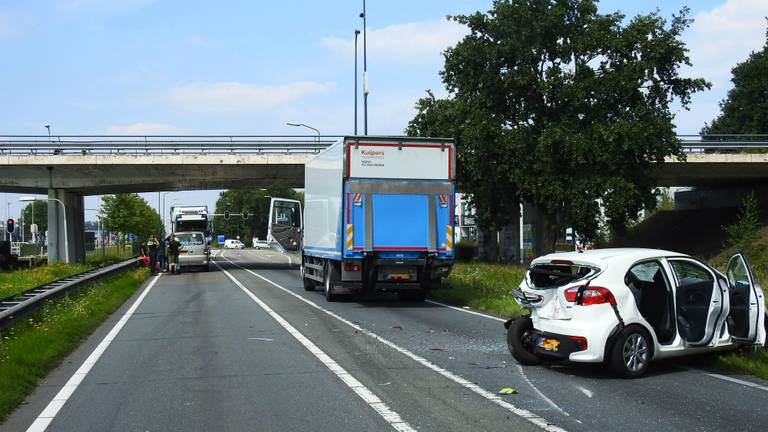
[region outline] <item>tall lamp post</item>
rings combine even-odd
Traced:
[[[285,124],[289,126],[300,127],[304,127],[313,130],[317,133],[317,138],[319,144],[320,141],[320,131],[317,129],[311,126],[301,123],[295,123],[289,122]]]
[[[358,37],[361,31],[356,29],[354,32],[355,39],[354,46],[354,134],[357,135],[358,133],[358,90],[357,92],[358,84]]]
[[[60,204],[62,208],[64,219],[64,232],[65,260],[68,264],[69,262],[68,233],[67,226],[66,208],[64,204],[61,200],[54,198],[40,198],[39,200],[44,201],[54,201]],[[33,202],[38,200],[36,197],[28,196],[19,198],[19,202]]]
[[[364,107],[364,135],[368,135],[368,97],[369,91],[368,86],[367,63],[367,40],[366,33],[367,29],[366,22],[367,17],[366,14],[366,2],[363,0],[363,12],[359,15],[363,20],[363,72],[363,85]]]

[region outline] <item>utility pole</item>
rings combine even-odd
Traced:
[[[366,13],[366,2],[363,0],[363,11],[360,16],[363,20],[363,52],[364,50],[363,59],[364,63],[363,84],[364,108],[364,135],[368,135],[368,97],[369,91],[368,86],[367,63],[367,31],[366,22],[367,18]]]
[[[358,37],[361,31],[356,29],[354,33],[355,38],[354,47],[354,134],[357,135],[358,133],[358,74]]]

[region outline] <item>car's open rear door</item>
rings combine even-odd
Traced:
[[[302,233],[303,223],[302,218],[301,203],[297,200],[278,198],[271,198],[270,207],[267,240],[268,244],[283,252],[295,252],[301,250],[302,240]]]
[[[729,284],[730,310],[728,321],[729,332],[735,342],[745,344],[763,345],[766,337],[766,331],[764,325],[765,305],[762,291],[756,283],[752,272],[746,258],[741,252],[731,257],[726,268],[726,274]]]

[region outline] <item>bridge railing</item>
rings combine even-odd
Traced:
[[[335,136],[316,136],[294,135],[269,136],[221,135],[200,136],[196,135],[152,135],[140,136],[118,135],[60,135],[54,136],[0,135],[0,155],[155,155],[194,154],[308,154],[317,153],[336,142],[340,138]]]
[[[768,134],[711,134],[707,135],[677,135],[681,141],[684,151],[688,153],[735,153],[742,152],[746,150],[757,151],[756,149],[762,149],[768,152]]]

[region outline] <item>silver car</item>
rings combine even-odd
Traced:
[[[179,259],[180,268],[184,269],[188,267],[198,267],[205,271],[209,271],[210,267],[210,254],[206,238],[203,232],[180,232],[175,234],[175,237],[179,239],[180,244]]]

